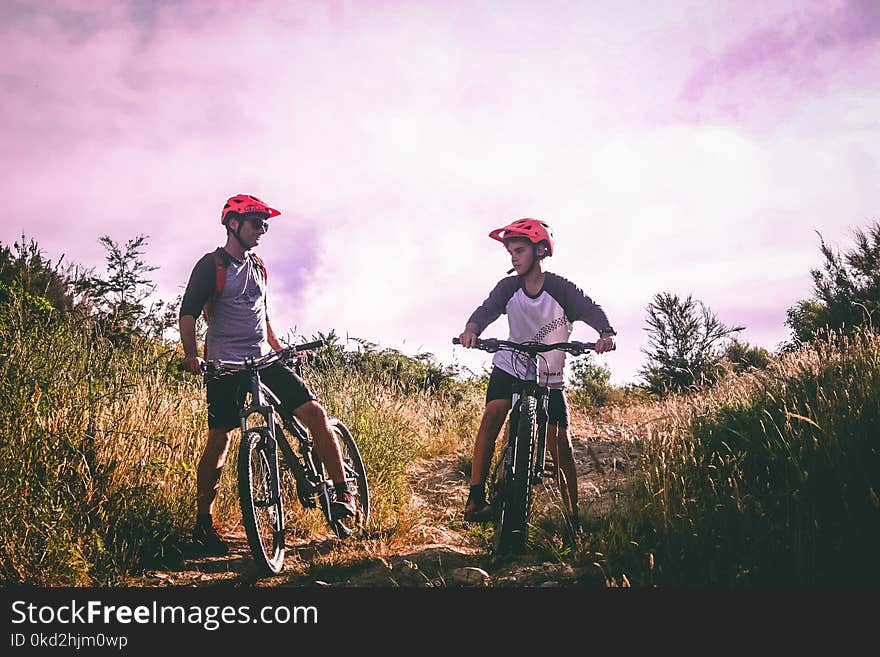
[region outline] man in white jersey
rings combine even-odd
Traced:
[[[492,231],[489,236],[503,243],[510,255],[515,275],[502,279],[469,318],[459,340],[464,347],[473,348],[481,332],[502,314],[507,314],[510,330],[509,341],[553,343],[569,341],[573,321],[583,321],[598,331],[597,354],[615,349],[614,332],[603,309],[565,278],[544,270],[544,258],[553,255],[554,244],[550,227],[541,220],[528,218],[517,220],[506,226]],[[465,521],[484,522],[492,518],[492,510],[485,497],[485,484],[496,440],[511,407],[513,393],[527,372],[521,356],[509,351],[497,351],[494,357],[486,398],[486,405],[474,446],[470,491],[464,514]],[[568,519],[574,529],[579,528],[577,479],[571,441],[568,431],[568,412],[564,391],[565,352],[550,351],[539,361],[538,382],[549,387],[547,444],[557,468],[557,478]]]

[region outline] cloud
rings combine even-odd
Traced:
[[[880,75],[880,6],[873,0],[850,0],[805,7],[779,17],[769,17],[761,24],[723,45],[719,51],[709,55],[685,81],[679,96],[686,108],[685,115],[693,119],[708,120],[723,118],[745,121],[780,121],[805,99],[855,85],[869,83]]]
[[[617,382],[632,378],[642,356],[644,308],[657,291],[691,292],[725,317],[751,307],[749,331],[772,342],[785,334],[779,314],[809,291],[809,268],[818,260],[813,228],[831,238],[870,215],[878,183],[878,96],[870,74],[877,25],[874,4],[847,5],[797,14],[798,2],[745,7],[740,3],[661,3],[647,12],[641,3],[482,3],[465,10],[453,4],[377,3],[70,3],[10,3],[0,8],[0,31],[6,44],[0,75],[11,92],[0,107],[5,152],[0,187],[7,201],[0,239],[7,244],[24,230],[47,251],[91,266],[103,263],[102,233],[121,242],[143,232],[151,237],[147,254],[163,297],[179,295],[196,259],[225,240],[218,214],[227,196],[252,193],[283,210],[257,251],[269,266],[273,325],[305,334],[333,329],[388,345],[478,364],[485,357],[452,349],[450,339],[510,265],[503,250],[487,232],[519,216],[540,216],[552,223],[560,245],[550,267],[576,282],[605,307],[620,332],[620,351],[605,357]],[[577,327],[575,337],[592,340],[591,328]],[[504,317],[491,327],[494,335],[505,335]]]

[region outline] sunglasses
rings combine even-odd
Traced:
[[[267,232],[269,228],[269,224],[261,218],[257,217],[249,217],[245,219],[251,222],[254,228],[258,230],[262,229],[265,232]]]

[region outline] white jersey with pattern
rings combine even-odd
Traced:
[[[583,321],[598,331],[611,327],[603,309],[572,282],[551,272],[545,272],[544,284],[537,295],[531,296],[526,291],[519,276],[511,276],[501,280],[492,291],[489,296],[474,312],[468,320],[478,326],[478,335],[502,314],[507,314],[509,326],[509,341],[526,342],[532,341],[546,343],[565,342],[569,340],[574,321]],[[555,350],[540,355],[538,359],[539,367],[538,383],[553,388],[564,388],[565,352]],[[508,373],[520,379],[531,379],[535,373],[529,371],[531,358],[523,354],[504,350],[496,353],[493,358],[493,364]]]

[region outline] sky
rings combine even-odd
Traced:
[[[293,338],[331,330],[410,353],[432,352],[440,362],[480,371],[492,356],[450,345],[472,312],[511,266],[508,255],[487,233],[519,217],[538,217],[552,225],[557,249],[546,268],[573,281],[603,307],[618,332],[618,350],[597,357],[618,384],[639,382],[647,345],[646,308],[656,293],[667,292],[702,300],[723,323],[747,326],[740,338],[771,350],[789,337],[785,310],[811,294],[810,269],[821,265],[818,234],[841,251],[851,245],[852,230],[880,217],[880,4],[877,0],[789,1],[498,1],[130,2],[4,0],[0,5],[0,77],[3,81],[0,243],[34,238],[48,257],[104,270],[103,234],[120,243],[144,233],[158,297],[172,299],[182,292],[196,259],[226,241],[219,214],[229,195],[251,193],[282,211],[256,251],[269,266],[270,314],[276,333]],[[508,337],[504,315],[484,331],[483,337]],[[595,330],[577,322],[571,339],[595,340]]]

